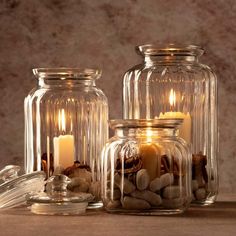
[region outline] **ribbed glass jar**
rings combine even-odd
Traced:
[[[191,156],[186,142],[182,139],[178,137],[178,127],[183,120],[181,119],[169,119],[167,120],[114,120],[110,123],[112,128],[115,129],[115,135],[107,143],[102,152],[102,197],[104,206],[107,211],[113,213],[139,214],[150,215],[176,214],[184,212],[188,207],[191,201]]]
[[[103,92],[96,86],[95,82],[101,75],[101,71],[92,69],[62,68],[41,68],[32,70],[38,81],[38,85],[29,94],[25,99],[25,165],[26,173],[30,173],[37,170],[42,170],[46,172],[47,177],[57,174],[64,174],[72,178],[70,189],[75,192],[91,192],[95,197],[94,207],[100,200],[101,163],[100,158],[102,148],[108,137],[108,104],[107,99]]]
[[[140,65],[136,65],[125,73],[123,83],[123,111],[124,119],[184,118],[184,122],[180,130],[180,137],[184,138],[191,146],[193,162],[193,173],[192,177],[193,193],[193,202],[200,204],[210,204],[214,202],[218,191],[218,173],[217,169],[218,149],[217,105],[217,80],[215,75],[208,66],[199,63],[199,57],[203,54],[203,50],[197,46],[186,46],[170,45],[164,46],[148,44],[136,47],[137,52],[142,56],[143,61]]]

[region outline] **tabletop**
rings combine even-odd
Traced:
[[[17,236],[29,236],[48,235],[52,236],[91,235],[110,235],[114,236],[119,235],[125,236],[142,235],[148,236],[152,235],[161,236],[163,235],[168,236],[186,236],[210,235],[217,236],[236,236],[236,194],[219,195],[217,202],[213,205],[205,207],[191,207],[187,212],[182,215],[168,216],[138,216],[109,214],[102,211],[90,212],[83,216],[50,216],[34,215],[26,208],[16,208],[0,212],[0,236],[8,236],[12,235]]]

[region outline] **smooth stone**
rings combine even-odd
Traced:
[[[166,208],[172,208],[170,209],[182,207],[184,203],[184,199],[182,198],[175,198],[173,199],[162,199],[162,206]]]
[[[196,191],[197,190],[199,186],[198,185],[198,181],[196,180],[192,180],[192,191]]]
[[[163,174],[160,178],[161,182],[161,188],[171,185],[174,183],[174,178],[173,173],[165,173],[167,174]]]
[[[120,175],[119,174],[115,174],[114,179],[115,184],[118,186],[119,186],[121,193],[129,194],[135,190],[136,189],[135,185],[126,178],[124,176],[123,181],[123,188],[122,185],[122,179]]]
[[[149,187],[152,192],[155,192],[160,190],[162,185],[161,184],[161,179],[159,178],[154,178],[156,179],[152,180]]]
[[[121,207],[121,202],[118,200],[114,200],[116,201],[109,201],[107,205],[106,204],[106,208],[110,209],[119,208]]]
[[[136,183],[137,189],[141,190],[145,190],[149,185],[150,181],[150,178],[148,173],[146,169],[142,169],[138,171],[136,177]]]
[[[206,197],[206,189],[204,188],[199,188],[199,189],[195,191],[195,194],[196,200],[204,200]]]
[[[179,198],[180,196],[180,187],[178,186],[168,186],[166,187],[165,187],[162,194],[164,198],[169,199]]]
[[[142,199],[132,198],[134,197],[125,196],[122,202],[122,205],[124,209],[131,210],[142,210],[149,209],[151,208],[150,204],[146,201]]]
[[[160,195],[158,195],[152,192],[147,190],[141,191],[135,190],[135,191],[131,193],[131,195],[132,197],[141,199],[145,200],[151,204],[153,206],[158,206],[162,203],[162,199],[161,199]]]

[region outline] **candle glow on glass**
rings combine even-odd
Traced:
[[[183,123],[181,126],[179,130],[179,136],[183,138],[186,142],[191,143],[191,117],[189,113],[189,111],[187,114],[180,112],[175,112],[173,111],[173,107],[175,107],[176,103],[176,93],[173,88],[171,88],[169,98],[170,110],[169,112],[165,112],[164,115],[161,111],[159,118],[164,119],[174,119],[179,118],[184,119]]]

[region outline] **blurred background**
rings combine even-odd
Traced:
[[[236,193],[236,96],[236,61],[236,45],[235,41],[236,31],[236,0],[184,0],[180,1],[174,0],[121,0],[117,1],[105,0],[0,0],[0,167],[9,164],[19,164],[23,166],[24,158],[24,117],[23,104],[24,98],[37,82],[32,73],[32,68],[39,67],[57,67],[61,66],[76,67],[97,67],[103,69],[103,75],[97,84],[105,93],[109,100],[110,118],[122,118],[122,76],[127,69],[140,62],[141,58],[134,52],[134,46],[145,43],[155,42],[195,44],[201,45],[206,51],[200,61],[210,66],[216,73],[218,77],[219,101],[220,157],[219,161],[220,193]]]

